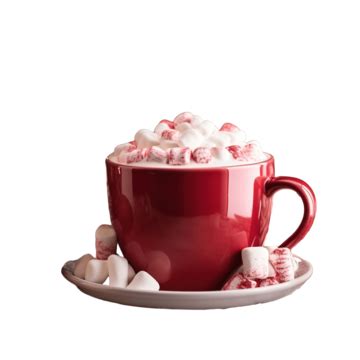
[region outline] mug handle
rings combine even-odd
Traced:
[[[314,221],[315,216],[316,212],[316,199],[313,191],[309,185],[303,181],[297,178],[291,177],[281,176],[279,177],[272,177],[268,179],[265,183],[265,195],[269,197],[273,196],[277,191],[284,189],[289,189],[295,191],[300,197],[304,205],[304,214],[302,220],[300,224],[293,234],[285,241],[279,247],[286,247],[291,249],[303,239],[310,229]]]

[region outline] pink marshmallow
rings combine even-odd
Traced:
[[[168,163],[171,165],[185,165],[190,163],[191,152],[190,148],[184,147],[174,147],[176,148],[172,148],[168,149]]]
[[[280,282],[284,282],[292,280],[295,278],[295,274],[292,256],[290,249],[283,247],[285,248],[277,248],[273,250],[270,254],[270,261],[275,270],[277,274],[277,277]]]
[[[245,158],[244,154],[242,150],[242,147],[238,145],[231,145],[233,146],[228,146],[226,149],[231,153],[234,159],[241,161],[246,161],[246,156]]]
[[[245,278],[242,273],[238,273],[234,275],[225,283],[225,284],[222,289],[223,290],[248,289],[246,288],[255,288],[257,285],[256,281],[249,279]]]
[[[199,147],[193,151],[192,156],[195,162],[200,163],[208,163],[210,162],[212,158],[211,149],[209,148],[203,147]]]
[[[175,117],[173,122],[174,122],[175,127],[180,124],[186,122],[191,124],[193,119],[193,114],[189,112],[185,112],[181,113]]]
[[[268,277],[268,278],[260,280],[259,279],[258,286],[259,287],[264,287],[272,285],[279,284],[279,281],[275,278],[277,277]]]
[[[100,260],[106,260],[111,255],[116,253],[117,243],[117,237],[115,232],[112,226],[103,224],[98,227],[95,234],[96,242],[95,240],[96,254],[96,258]]]
[[[161,133],[161,137],[164,139],[174,141],[176,142],[179,138],[180,136],[180,132],[176,130],[168,129],[169,130],[165,130]]]
[[[144,148],[141,149],[138,149],[131,152],[127,154],[121,154],[121,156],[125,156],[125,160],[124,162],[129,164],[130,163],[134,163],[139,162],[147,158],[148,149]]]
[[[232,132],[236,132],[241,130],[235,125],[231,123],[224,123],[220,129],[220,131]]]
[[[163,149],[159,147],[155,146],[154,146],[150,148],[148,152],[147,161],[152,162],[166,163],[167,161],[167,152]]]

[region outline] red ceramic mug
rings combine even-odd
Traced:
[[[304,205],[304,216],[297,230],[279,246],[292,248],[304,237],[311,227],[314,220],[316,209],[316,200],[312,190],[304,181],[290,177],[274,177],[274,158],[269,154],[267,160],[251,164],[212,168],[190,168],[182,167],[160,168],[137,167],[126,165],[119,165],[106,158],[109,209],[112,224],[116,231],[120,248],[136,271],[145,270],[158,280],[162,290],[202,291],[220,289],[229,275],[241,263],[240,252],[245,247],[263,245],[269,224],[272,205],[272,194],[281,189],[292,189],[300,196]]]

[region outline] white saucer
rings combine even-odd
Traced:
[[[62,273],[65,278],[76,286],[83,292],[96,298],[125,305],[155,308],[184,309],[209,309],[238,307],[268,302],[279,299],[288,295],[302,286],[311,276],[313,271],[312,266],[309,262],[299,258],[301,260],[294,280],[279,284],[266,287],[236,290],[218,291],[200,291],[196,292],[180,291],[142,291],[122,289],[89,282],[73,275],[73,271],[76,261],[68,261],[62,268]]]

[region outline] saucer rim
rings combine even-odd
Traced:
[[[152,296],[152,295],[165,297],[170,296],[170,297],[177,296],[186,296],[190,295],[198,298],[212,296],[221,294],[222,297],[239,297],[240,293],[244,295],[249,295],[249,296],[258,294],[260,295],[271,291],[285,289],[289,287],[297,288],[307,281],[313,275],[313,268],[310,262],[296,255],[292,255],[306,266],[307,271],[290,281],[285,282],[265,287],[252,288],[246,289],[223,290],[201,291],[181,291],[161,290],[157,291],[147,290],[138,290],[115,287],[104,284],[95,283],[79,278],[73,274],[73,269],[76,263],[80,259],[67,261],[62,267],[61,272],[65,279],[76,286],[81,290],[81,287],[93,288],[95,290],[100,290],[105,292],[110,291],[116,291],[120,293],[125,293],[135,295],[147,295]]]

